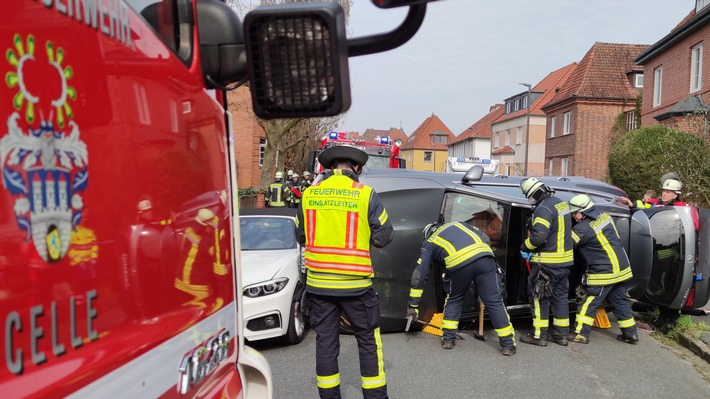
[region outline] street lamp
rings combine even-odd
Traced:
[[[527,101],[526,132],[524,164],[524,175],[527,176],[528,174],[528,162],[529,144],[530,128],[530,124],[531,90],[531,84],[527,83],[518,83],[528,88],[527,97]]]
[[[437,144],[447,144],[448,138],[449,137],[446,133],[439,131],[441,130],[436,130],[430,134],[430,138],[434,148],[433,155],[433,160],[434,166],[433,171],[437,172],[436,171],[436,160]]]

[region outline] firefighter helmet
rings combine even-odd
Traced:
[[[287,176],[290,177],[292,176],[293,172],[292,170],[288,170],[287,172]]]
[[[304,176],[302,177],[310,177],[311,173],[308,171],[304,171],[302,175]]]
[[[682,189],[682,183],[680,180],[674,179],[667,179],[663,184],[661,188],[663,190],[673,191],[678,194],[680,194]]]
[[[431,223],[427,225],[426,225],[423,230],[424,236],[424,240],[428,240],[430,237],[441,225],[440,223]]]
[[[300,174],[294,173],[290,176],[293,178],[297,178],[301,177],[298,175]]]
[[[279,171],[275,173],[275,179],[282,179],[283,177],[283,173]]]
[[[331,169],[335,160],[342,159],[348,160],[357,165],[364,166],[369,157],[367,153],[362,150],[352,146],[346,145],[341,146],[336,146],[330,147],[322,151],[318,156],[319,163],[326,169]]]
[[[546,185],[535,178],[528,178],[523,180],[520,184],[520,188],[530,204],[534,205],[544,197],[547,193],[551,191]]]
[[[596,219],[600,215],[596,208],[595,204],[588,195],[583,194],[579,194],[571,198],[569,202],[570,210],[573,213],[580,212],[589,217]]]

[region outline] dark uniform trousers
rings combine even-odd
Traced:
[[[569,301],[568,297],[569,287],[569,283],[568,278],[571,271],[571,267],[551,267],[544,264],[533,264],[531,267],[531,272],[528,278],[528,292],[533,320],[534,338],[546,340],[549,326],[550,307],[554,315],[553,324],[553,330],[558,337],[567,337],[569,330]],[[533,298],[533,292],[540,267],[544,270],[545,274],[550,277],[550,289],[552,293],[551,297],[545,297],[538,299]]]
[[[320,398],[340,398],[340,379],[338,363],[338,358],[340,346],[339,335],[341,313],[344,313],[350,322],[358,344],[362,387],[364,398],[380,399],[388,397],[385,380],[384,359],[379,326],[380,318],[379,303],[377,295],[372,287],[365,293],[358,296],[326,296],[310,294],[310,319],[311,325],[316,332],[316,373],[319,379],[318,386]]]
[[[604,286],[586,286],[588,295],[580,307],[577,317],[575,333],[588,337],[591,329],[593,325],[597,310],[602,303],[606,299],[611,306],[619,324],[621,330],[624,335],[629,336],[637,333],[637,329],[631,308],[627,299],[626,295],[628,288],[625,281],[616,284]]]
[[[447,272],[450,280],[450,288],[444,309],[443,320],[459,320],[467,290],[473,281],[480,296],[489,314],[493,326],[499,337],[501,347],[514,347],[514,331],[502,299],[501,282],[494,257],[488,256],[483,256],[464,266]],[[443,327],[443,341],[455,340],[456,329],[450,329]]]

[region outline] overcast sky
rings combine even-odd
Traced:
[[[350,58],[352,105],[338,130],[364,132],[367,128],[384,129],[401,126],[408,136],[428,117],[434,112],[456,136],[486,114],[490,106],[527,89],[517,83],[524,82],[535,85],[549,73],[572,62],[579,62],[595,42],[643,44],[653,44],[670,32],[695,6],[695,0],[606,0],[584,1],[556,0],[531,1],[527,0],[440,0],[429,4],[423,25],[414,38],[401,47],[388,52]],[[357,37],[392,30],[404,19],[407,9],[378,9],[368,0],[355,0],[350,14],[349,35]]]

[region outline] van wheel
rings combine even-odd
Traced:
[[[283,338],[284,344],[293,345],[300,343],[304,338],[308,329],[306,318],[307,308],[306,310],[307,302],[305,290],[303,294],[300,298],[293,301],[290,309],[289,322],[287,331]]]

